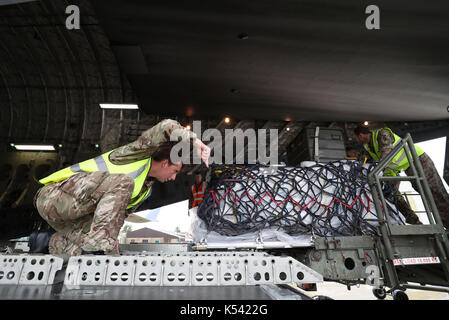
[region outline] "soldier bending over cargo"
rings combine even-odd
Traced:
[[[56,232],[49,240],[49,253],[75,255],[94,253],[99,254],[111,254],[118,253],[115,245],[120,230],[128,213],[132,212],[141,203],[150,196],[152,184],[157,180],[163,182],[175,179],[177,174],[182,168],[182,162],[174,163],[170,161],[170,150],[177,142],[170,141],[170,135],[174,130],[178,130],[179,135],[184,141],[190,140],[207,167],[210,149],[199,140],[194,133],[186,129],[174,120],[166,119],[144,132],[136,141],[103,154],[95,158],[87,160],[58,171],[39,181],[44,185],[35,195],[34,204],[40,214]]]

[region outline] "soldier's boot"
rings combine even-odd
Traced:
[[[30,247],[29,253],[38,253],[49,254],[49,242],[51,237],[54,233],[54,231],[33,231],[29,237],[29,249]]]
[[[405,216],[406,220],[406,223],[416,225],[421,225],[422,223],[419,219],[419,217],[413,211],[413,214],[410,214],[410,213]]]
[[[415,225],[419,225],[423,223],[419,220],[419,219],[418,215],[407,205],[407,207],[399,207],[400,212],[403,214],[406,219],[406,223]]]
[[[419,219],[418,215],[411,209],[409,204],[406,201],[402,195],[397,191],[394,194],[394,202],[398,210],[402,213],[406,220],[405,222],[409,224],[415,224],[413,225],[422,224]]]

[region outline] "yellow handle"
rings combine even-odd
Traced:
[[[365,155],[364,159],[365,157],[362,167],[364,167],[367,161],[367,157]]]

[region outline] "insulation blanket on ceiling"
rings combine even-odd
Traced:
[[[312,236],[321,237],[368,235],[377,235],[376,227],[379,223],[366,175],[375,167],[369,164],[363,167],[361,162],[352,160],[342,160],[328,163],[303,162],[300,167],[271,167],[259,165],[216,165],[210,169],[207,188],[204,199],[200,206],[191,210],[196,213],[197,219],[193,225],[194,240],[223,241],[234,239],[253,241],[255,236],[281,241],[292,241],[308,239]],[[393,204],[393,186],[385,182],[383,190],[392,224],[404,224],[405,220]]]

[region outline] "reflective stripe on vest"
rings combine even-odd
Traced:
[[[99,171],[105,171],[114,174],[128,174],[134,181],[134,187],[130,203],[127,208],[127,209],[146,199],[151,193],[151,187],[139,196],[143,186],[151,167],[151,158],[148,158],[127,164],[117,165],[109,161],[109,154],[115,150],[112,150],[99,156],[76,164],[58,171],[38,181],[45,185],[62,181],[72,176],[81,172],[89,173]],[[135,199],[138,195],[139,197]]]
[[[204,196],[204,182],[202,182],[199,187],[199,188],[195,190],[196,185],[194,183],[191,188],[193,196],[193,202],[192,207],[198,206],[203,200]]]
[[[401,149],[399,153],[394,157],[390,163],[384,170],[386,176],[395,176],[399,174],[401,170],[406,170],[409,166],[408,159],[404,149]],[[402,140],[401,138],[392,132],[391,128],[381,128],[383,129],[378,129],[372,132],[372,143],[375,150],[371,151],[368,144],[364,144],[364,147],[375,161],[380,161],[380,157],[381,155],[379,151],[378,142],[378,135],[381,130],[387,130],[391,132],[394,137],[393,147]],[[422,149],[415,145],[415,149],[419,157],[425,152]]]

